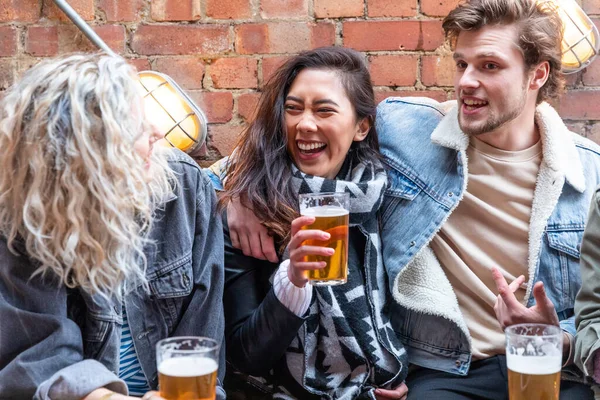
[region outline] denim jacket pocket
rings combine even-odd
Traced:
[[[421,191],[421,188],[411,180],[403,174],[394,169],[390,169],[388,172],[388,186],[385,192],[385,197],[381,209],[381,217],[383,221],[387,220],[390,214],[399,204],[402,200],[410,201],[414,200]]]
[[[191,253],[172,262],[157,270],[149,280],[149,285],[153,298],[157,301],[161,311],[168,325],[170,331],[175,327],[175,321],[179,321],[179,315],[182,310],[184,301],[192,291],[193,287],[193,274]]]
[[[561,311],[572,309],[574,305],[574,299],[581,285],[581,278],[579,270],[580,248],[583,235],[583,228],[574,228],[567,226],[557,226],[553,227],[549,227],[546,233],[552,259],[551,263],[553,267],[545,272],[549,275],[554,288],[549,288],[556,298],[557,311]]]
[[[84,358],[88,358],[92,359],[101,360],[108,345],[108,338],[111,326],[114,322],[96,318],[92,315],[88,314],[82,334],[84,345]]]

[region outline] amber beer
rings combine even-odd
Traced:
[[[518,356],[516,355],[512,357],[507,357],[509,392],[509,396],[510,400],[559,400],[560,385],[561,357],[536,357]]]
[[[312,262],[324,261],[327,265],[321,269],[307,271],[308,278],[313,285],[334,285],[346,283],[348,271],[348,236],[349,214],[349,193],[324,193],[322,194],[306,194],[300,195],[300,215],[315,217],[315,223],[303,227],[303,229],[320,230],[330,233],[330,237],[327,241],[315,240],[307,240],[302,245],[317,246],[323,246],[333,248],[335,253],[331,256],[307,255],[303,261]]]
[[[510,327],[506,329],[508,381],[509,400],[559,400],[562,357],[562,333],[559,327],[537,324],[523,324]]]
[[[214,400],[216,396],[217,362],[209,358],[199,357],[175,357],[163,361],[158,367],[160,392],[161,396],[169,400]]]
[[[219,345],[215,340],[201,337],[173,337],[157,342],[157,364],[160,396],[168,400],[216,400],[216,384],[217,378]]]

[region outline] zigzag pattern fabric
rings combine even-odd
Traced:
[[[374,399],[373,389],[379,387],[395,387],[405,380],[407,372],[407,355],[400,341],[392,329],[385,307],[390,295],[382,262],[377,215],[387,183],[387,176],[383,165],[377,161],[357,162],[349,155],[336,180],[332,180],[306,175],[294,167],[292,183],[298,193],[350,192],[350,227],[356,227],[364,234],[366,241],[364,249],[353,247],[350,243],[348,281],[345,285],[316,287],[306,322],[286,353],[286,363],[289,371],[299,385],[319,398],[340,399]],[[286,398],[293,393],[282,393],[275,398]]]

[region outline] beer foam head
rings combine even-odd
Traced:
[[[349,214],[349,211],[341,207],[337,206],[319,206],[315,207],[308,208],[301,210],[301,215],[305,216],[322,217],[332,217],[341,216]]]
[[[159,365],[158,370],[161,374],[176,377],[191,377],[207,375],[216,371],[218,367],[217,362],[212,359],[204,357],[175,357],[173,358],[165,359]]]
[[[511,354],[507,354],[507,365],[508,369],[514,372],[531,375],[548,375],[561,371],[562,360],[562,356],[542,356],[538,357],[532,356],[524,356]]]

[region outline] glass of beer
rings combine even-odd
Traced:
[[[315,222],[302,228],[320,230],[330,233],[330,239],[325,241],[317,240],[306,240],[302,245],[315,246],[326,246],[334,249],[335,253],[331,256],[308,255],[303,260],[307,262],[317,262],[322,261],[326,262],[326,266],[321,269],[307,271],[309,281],[314,285],[336,285],[346,283],[348,270],[348,235],[349,213],[349,193],[332,193],[308,194],[300,194],[299,199],[300,215],[315,217]]]
[[[541,324],[518,324],[506,328],[506,355],[508,371],[509,400],[559,400],[563,337],[561,327]]]
[[[215,340],[202,337],[174,337],[161,340],[157,344],[157,364],[159,376],[159,390],[162,397],[168,400],[215,400],[218,363],[219,344]]]

